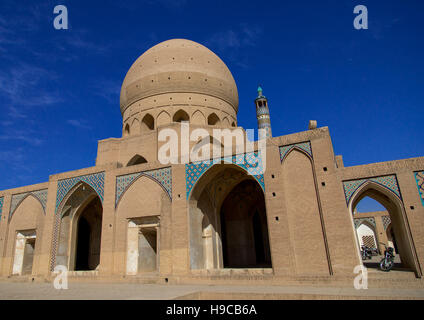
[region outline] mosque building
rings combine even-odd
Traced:
[[[158,282],[183,283],[258,280],[274,283],[289,279],[353,279],[355,266],[361,265],[360,247],[365,244],[382,252],[385,245],[393,246],[400,259],[398,267],[421,279],[424,263],[424,157],[348,167],[344,167],[342,156],[334,154],[328,127],[318,127],[315,121],[310,121],[308,130],[277,137],[272,136],[271,120],[273,109],[260,86],[250,107],[265,135],[264,140],[254,142],[251,150],[238,151],[239,141],[225,154],[224,142],[213,135],[214,129],[220,129],[228,135],[245,130],[237,125],[238,90],[231,72],[218,56],[201,44],[183,39],[173,39],[156,44],[137,59],[126,74],[121,90],[122,137],[99,140],[96,162],[93,167],[52,175],[43,183],[0,191],[0,277],[51,277],[57,265],[66,266],[72,277],[87,277],[127,279],[147,279]],[[358,213],[355,206],[365,197],[372,197],[387,209],[380,212]],[[176,132],[179,155],[164,165],[159,156],[169,156],[172,152],[169,142],[161,138],[162,132]],[[182,161],[193,151],[211,151],[209,156],[197,161]],[[194,131],[210,133],[210,137],[190,139],[185,147],[182,136],[192,136]]]

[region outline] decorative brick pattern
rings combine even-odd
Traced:
[[[375,242],[376,243],[374,236],[370,235],[367,235],[362,237],[362,241],[363,245],[367,246],[369,248],[376,248]]]
[[[1,222],[2,213],[4,198],[5,197],[0,197],[0,220]]]
[[[283,161],[290,151],[294,149],[298,149],[305,152],[312,158],[312,151],[310,142],[303,142],[305,143],[291,144],[293,145],[282,146],[279,148],[280,152],[280,159],[282,163]]]
[[[375,228],[376,228],[376,223],[374,217],[368,217],[364,218],[354,218],[354,222],[355,228],[356,229],[364,222],[368,222],[370,224]]]
[[[57,191],[55,213],[55,217],[53,233],[52,242],[52,252],[50,262],[50,270],[53,271],[56,264],[56,257],[58,245],[61,214],[57,211],[62,202],[65,197],[68,193],[76,184],[80,182],[84,182],[91,186],[95,191],[98,195],[102,203],[104,199],[104,185],[105,173],[103,172],[98,173],[76,177],[71,178],[58,181],[58,186]]]
[[[187,199],[188,199],[193,188],[196,183],[203,174],[210,168],[215,164],[221,163],[222,161],[227,163],[234,164],[238,166],[251,173],[253,177],[257,180],[263,190],[265,191],[265,187],[263,174],[262,157],[260,156],[260,152],[252,152],[244,154],[234,155],[230,157],[219,158],[211,160],[207,160],[188,164],[185,165],[186,187],[186,195]]]
[[[42,205],[45,214],[47,199],[48,189],[44,189],[44,190],[33,191],[14,195],[12,195],[11,204],[9,215],[9,219],[10,219],[17,208],[21,203],[27,196],[31,195],[35,197],[39,200]]]
[[[80,182],[84,182],[91,186],[95,190],[99,197],[102,202],[104,197],[104,177],[105,175],[103,171],[99,173],[82,176],[61,180],[58,181],[58,184],[56,202],[55,213],[57,213],[57,210],[64,198],[67,194],[76,184]]]
[[[52,252],[50,260],[50,271],[54,272],[54,268],[56,265],[56,257],[58,245],[59,237],[59,231],[61,215],[59,214],[55,214],[54,220],[54,225],[52,241]]]
[[[387,230],[387,228],[390,224],[391,223],[391,219],[389,215],[384,216],[380,217],[382,218],[382,222],[383,224],[384,230]]]
[[[416,172],[414,173],[416,181],[419,194],[423,207],[424,205],[424,171],[419,171],[421,172]]]
[[[347,204],[349,204],[352,196],[358,188],[367,182],[370,181],[374,182],[386,188],[391,191],[401,200],[401,197],[397,179],[395,175],[390,175],[388,176],[377,177],[355,180],[347,181],[343,182],[344,191]]]
[[[116,177],[116,200],[115,204],[116,206],[123,195],[127,189],[131,186],[133,182],[141,176],[146,176],[152,179],[158,183],[167,193],[172,201],[172,170],[170,166],[165,168],[135,173]]]

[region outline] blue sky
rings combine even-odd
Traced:
[[[240,101],[238,120],[241,127],[257,128],[253,101],[259,82],[269,100],[273,134],[277,136],[306,130],[309,119],[317,120],[319,126],[329,126],[336,154],[343,154],[345,166],[423,156],[424,46],[424,2],[394,0],[378,1],[352,0],[245,1],[196,1],[192,0],[124,1],[103,0],[77,1],[27,1],[1,0],[0,8],[0,190],[47,181],[52,174],[93,166],[96,158],[97,140],[121,136],[121,116],[119,110],[119,91],[127,70],[139,55],[156,43],[172,38],[187,38],[203,44],[219,55],[231,70],[238,86]],[[68,7],[70,29],[56,31],[53,26],[53,7],[62,3]],[[369,30],[353,29],[353,8],[359,4],[367,5],[369,13]]]

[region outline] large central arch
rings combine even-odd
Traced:
[[[422,277],[422,272],[417,257],[415,246],[412,238],[408,220],[406,214],[402,201],[402,200],[391,191],[385,187],[372,181],[368,181],[358,188],[352,196],[349,202],[349,210],[352,215],[358,203],[365,197],[370,197],[385,207],[390,216],[393,233],[396,238],[397,250],[401,260],[401,264],[403,268],[414,272],[417,277]],[[358,249],[357,247],[359,255],[359,246]]]
[[[272,268],[265,200],[263,190],[257,181],[243,169],[233,164],[215,164],[197,181],[191,192],[189,200],[190,259],[190,266],[191,270],[202,269],[245,268]]]
[[[58,241],[58,250],[56,256],[56,265],[63,265],[67,266],[68,270],[77,271],[81,271],[98,270],[100,263],[100,251],[102,224],[102,212],[103,210],[101,201],[97,193],[92,187],[82,181],[72,190],[57,214],[60,215],[60,223]]]

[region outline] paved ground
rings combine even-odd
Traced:
[[[0,282],[0,300],[13,300],[17,299],[36,300],[40,299],[53,300],[73,300],[77,299],[86,300],[94,299],[107,300],[132,300],[137,299],[162,300],[173,299],[198,292],[209,293],[231,293],[250,293],[256,295],[264,293],[284,297],[284,295],[307,295],[316,295],[346,297],[358,296],[363,297],[382,297],[413,298],[424,299],[424,289],[380,289],[356,290],[352,287],[348,288],[313,287],[285,286],[218,286],[196,285],[168,285],[146,284],[136,284],[124,283],[120,284],[100,283],[69,283],[69,290],[58,290],[54,289],[52,284],[48,283],[30,283]]]

